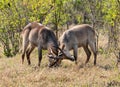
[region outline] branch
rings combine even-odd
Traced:
[[[120,7],[120,1],[118,0],[117,1]]]
[[[48,14],[49,12],[50,14],[50,11],[54,8],[51,4],[50,10],[49,8],[48,11],[47,11],[43,14],[41,15],[43,15],[41,19],[40,18],[40,23],[42,23],[45,19]]]

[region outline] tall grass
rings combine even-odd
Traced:
[[[78,61],[79,61],[78,65],[75,65],[75,63],[70,61],[66,60],[63,61],[60,67],[56,68],[48,68],[47,63],[48,65],[48,59],[46,55],[47,53],[47,51],[46,50],[43,54],[43,58],[40,67],[37,67],[38,61],[37,55],[38,57],[37,50],[35,50],[31,55],[31,60],[32,64],[29,66],[28,67],[27,62],[25,59],[25,62],[22,66],[21,61],[21,55],[19,54],[16,56],[12,58],[0,58],[0,87],[120,87],[120,76],[118,68],[115,66],[116,62],[116,60],[115,56],[111,53],[107,54],[104,52],[99,53],[98,56],[97,60],[97,64],[95,67],[93,64],[93,55],[92,55],[88,64],[86,65],[84,64],[86,59],[86,56],[84,51],[82,50],[84,49],[80,49],[79,52],[79,56]],[[104,50],[106,49],[106,38],[104,38],[101,34],[99,42],[99,46]]]

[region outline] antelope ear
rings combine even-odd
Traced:
[[[49,48],[50,53],[54,54],[53,53],[53,52],[51,48]]]

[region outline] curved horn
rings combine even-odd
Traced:
[[[50,52],[50,53],[54,53],[51,48],[49,48]]]
[[[62,49],[56,46],[53,47],[55,47],[61,51],[65,57],[65,59],[67,59],[73,61],[76,59],[72,57],[69,57],[64,53]],[[48,55],[49,58],[56,59],[63,59],[59,56],[53,57],[52,55]],[[52,49],[49,50],[53,53]],[[64,44],[63,47],[61,48],[64,48]]]
[[[49,54],[48,57],[55,60],[56,61],[49,65],[49,67],[50,67],[54,66],[59,60],[60,59],[56,56],[55,58],[54,56]],[[54,54],[53,50],[50,48],[49,49],[50,53]]]
[[[54,56],[51,54],[55,54],[51,48],[49,48],[50,54],[49,53],[48,57],[54,59],[60,59],[56,56]]]
[[[63,59],[59,56],[57,56],[55,57],[51,55],[48,55],[49,58],[55,59],[55,62],[48,66],[50,67],[54,66],[59,60],[59,59]],[[55,47],[61,51],[65,57],[65,59],[67,59],[73,61],[75,60],[75,58],[69,57],[65,54],[61,48],[54,46]],[[53,53],[52,49],[50,49],[51,53]],[[64,47],[63,46],[63,48],[64,48]]]
[[[62,52],[65,57],[65,59],[67,59],[73,61],[75,60],[75,58],[69,57],[64,53],[62,49],[63,49],[64,49],[65,45],[64,44],[61,50],[61,48],[57,47],[57,49],[58,49]],[[60,59],[62,58],[58,56],[53,59]],[[55,47],[55,46],[54,45],[54,47]]]

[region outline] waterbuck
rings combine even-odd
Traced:
[[[58,52],[58,45],[57,40],[55,36],[54,32],[47,27],[46,27],[41,24],[36,22],[32,22],[25,26],[22,32],[22,40],[23,38],[22,47],[23,45],[22,50],[22,64],[24,61],[24,57],[26,52],[27,62],[28,60],[28,65],[30,65],[31,64],[30,57],[31,52],[33,51],[35,47],[38,47],[38,59],[39,61],[38,64],[39,67],[42,59],[42,49],[47,50],[48,50],[49,57],[55,58],[56,56],[57,58]],[[50,62],[50,66],[52,66],[55,64],[51,64]]]
[[[62,50],[64,52],[58,55],[62,58],[59,59],[64,59],[65,57],[65,60],[67,56],[68,59],[73,59],[73,58],[75,59],[75,63],[77,63],[78,53],[78,49],[79,47],[83,47],[84,50],[87,56],[87,59],[85,63],[88,63],[89,60],[91,55],[91,52],[92,51],[94,55],[94,65],[96,65],[97,52],[96,45],[97,45],[96,42],[96,34],[92,27],[90,25],[86,24],[81,24],[83,25],[77,25],[73,27],[72,28],[65,31],[62,35],[59,40],[60,44],[60,47]],[[71,56],[70,52],[68,51],[73,49],[73,56]],[[88,45],[91,49],[91,51],[90,51],[88,47]]]

